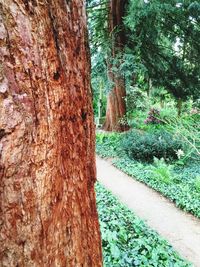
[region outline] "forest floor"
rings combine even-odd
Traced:
[[[104,160],[97,156],[97,175],[98,181],[119,198],[119,200],[127,206],[131,210],[148,224],[151,228],[155,230],[168,241],[169,241],[174,248],[179,252],[181,256],[193,263],[195,267],[200,267],[200,258],[199,254],[200,246],[200,220],[191,215],[179,210],[173,203],[152,189],[151,189],[142,183],[135,180],[119,170],[115,168],[109,160]]]

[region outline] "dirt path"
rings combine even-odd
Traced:
[[[200,220],[176,208],[174,204],[153,190],[123,173],[117,169],[109,162],[97,157],[97,176],[99,181],[125,204],[137,215],[141,218],[145,220],[150,227],[155,230],[169,242],[179,252],[182,257],[187,259],[194,264],[195,267],[200,267]]]

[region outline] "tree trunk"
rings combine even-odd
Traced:
[[[116,84],[115,82],[115,87],[111,90],[107,98],[106,120],[103,127],[105,131],[113,131],[122,132],[128,130],[129,128],[127,124],[126,118],[124,117],[126,113],[125,94],[126,96],[125,88],[123,82],[123,80],[119,81],[118,80]]]
[[[177,101],[177,113],[178,117],[180,117],[182,112],[182,104],[183,102],[181,98],[178,98]]]
[[[114,85],[112,89],[108,95],[107,100],[106,120],[102,128],[107,131],[119,131],[119,132],[128,130],[129,128],[125,117],[126,113],[126,104],[125,100],[126,94],[125,84],[125,80],[123,76],[120,72],[114,73],[112,70],[112,64],[108,64],[108,74],[111,81]],[[121,0],[110,0],[109,19],[109,31],[112,36],[112,60],[118,55],[123,52],[126,41],[124,28],[122,19],[125,14],[125,6],[127,1]],[[113,34],[116,29],[117,27],[117,32]],[[119,68],[120,63],[119,61],[118,66]]]
[[[150,100],[152,88],[152,80],[149,76],[147,79],[147,96],[149,100]]]
[[[0,266],[5,267],[61,267],[102,266],[102,261],[100,235],[95,200],[94,185],[96,178],[94,146],[94,131],[90,84],[90,68],[87,41],[85,10],[82,0],[67,1],[63,0],[48,0],[44,1],[32,0],[0,0],[0,42],[1,46],[0,91],[0,188]]]

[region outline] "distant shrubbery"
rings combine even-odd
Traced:
[[[142,134],[138,131],[131,131],[125,135],[122,141],[122,146],[130,158],[133,158],[140,161],[147,162],[153,162],[154,157],[158,158],[159,159],[163,158],[167,161],[175,160],[179,158],[178,157],[177,152],[182,149],[182,145],[180,141],[175,138],[169,133],[165,131],[159,131],[146,133]]]
[[[158,191],[176,203],[176,205],[182,209],[191,213],[200,218],[200,179],[199,156],[200,154],[199,117],[195,118],[187,117],[180,121],[175,120],[168,123],[162,125],[158,124],[150,124],[146,125],[146,131],[139,129],[125,133],[112,133],[97,132],[97,153],[103,157],[115,158],[114,165],[131,176]],[[166,116],[169,118],[168,122],[170,122],[170,116]],[[153,154],[156,159],[153,159]]]

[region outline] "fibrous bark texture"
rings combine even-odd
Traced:
[[[91,103],[89,55],[88,55],[85,10],[82,0],[0,0],[0,115],[0,252],[0,267],[45,267],[56,266],[81,267],[102,266],[100,235],[95,200],[94,185],[96,177],[94,151],[94,133]]]
[[[108,63],[108,75],[110,79],[114,85],[113,88],[108,95],[107,100],[106,120],[103,126],[104,130],[109,131],[117,131],[121,132],[129,129],[127,122],[125,118],[126,112],[126,104],[125,100],[126,96],[125,81],[123,75],[118,70],[115,74],[112,70],[112,64]],[[112,36],[112,58],[115,59],[118,55],[123,53],[124,48],[126,41],[125,33],[123,23],[123,18],[125,14],[125,10],[126,0],[110,0],[109,15],[109,31]],[[119,68],[121,62],[120,61],[116,67]],[[118,30],[115,32],[116,28]]]

